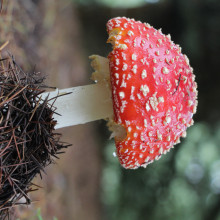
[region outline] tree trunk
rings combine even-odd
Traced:
[[[17,62],[28,68],[33,70],[34,65],[36,65],[35,70],[48,75],[48,85],[55,86],[62,88],[81,85],[88,83],[91,73],[88,72],[86,63],[90,61],[83,55],[81,43],[81,31],[76,11],[72,2],[67,0],[61,1],[50,0],[46,1],[39,0],[35,1],[23,0],[19,0],[14,8],[13,19],[14,34],[9,48],[10,52],[15,55]],[[37,192],[32,193],[33,200],[38,200],[29,211],[18,209],[20,219],[29,219],[30,216],[34,216],[36,211],[36,207],[41,208],[42,215],[44,219],[52,219],[55,215],[58,219],[75,220],[97,220],[101,219],[100,185],[101,163],[99,150],[100,144],[97,139],[96,130],[96,123],[66,128],[58,131],[63,134],[63,141],[73,144],[66,152],[60,156],[60,160],[55,160],[57,164],[47,168],[47,175],[43,175],[43,182],[38,178],[34,181],[44,187]]]

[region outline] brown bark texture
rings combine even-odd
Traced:
[[[72,2],[67,0],[61,1],[50,0],[44,1],[40,0],[36,1],[22,0],[16,2],[10,1],[4,1],[7,5],[0,19],[1,40],[1,44],[8,40],[10,40],[7,50],[14,55],[19,64],[30,71],[39,71],[47,75],[47,84],[59,88],[63,88],[82,85],[88,83],[89,74],[85,64],[90,61],[83,53],[83,49],[81,45],[81,29],[76,10]],[[16,210],[16,214],[21,220],[28,219],[32,219],[36,213],[36,209],[40,208],[44,219],[52,219],[55,215],[58,219],[73,220],[97,220],[101,219],[100,185],[101,163],[99,149],[100,144],[97,138],[96,129],[96,123],[66,128],[58,130],[63,136],[62,140],[72,144],[54,165],[50,165],[47,169],[47,174],[43,176],[43,181],[38,176],[34,182],[43,188],[31,194],[31,197],[34,202],[30,207],[20,207]]]

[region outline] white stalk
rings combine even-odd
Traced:
[[[101,119],[111,119],[113,116],[113,107],[112,103],[111,92],[109,84],[109,66],[108,59],[98,56],[94,55],[90,57],[92,60],[92,65],[95,70],[92,76],[93,81],[98,81],[98,83],[89,85],[70,88],[64,89],[42,94],[42,98],[45,99],[49,95],[49,99],[53,98],[57,96],[61,95],[63,96],[58,97],[54,104],[57,109],[56,112],[61,115],[54,114],[54,118],[57,122],[56,129],[85,123]],[[66,94],[70,92],[72,94]],[[52,102],[55,100],[51,100],[51,104]]]

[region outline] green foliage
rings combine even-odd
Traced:
[[[41,210],[42,209],[38,208],[36,214],[36,216],[28,220],[44,220],[41,214]],[[55,216],[53,219],[54,220],[58,220]],[[16,219],[19,220],[21,219]]]
[[[219,142],[220,126],[217,126],[215,130],[211,130],[210,126],[204,123],[197,123],[188,130],[187,138],[182,140],[182,144],[177,145],[168,154],[163,156],[159,161],[156,161],[145,169],[131,170],[126,170],[120,167],[116,158],[111,155],[114,150],[114,143],[107,146],[105,152],[106,165],[103,171],[103,201],[106,207],[106,213],[107,219],[116,220],[116,219],[125,220],[154,219],[185,220],[198,220],[203,219],[204,215],[207,215],[209,209],[218,204],[218,199],[220,192],[220,151],[218,146]]]
[[[77,2],[82,5],[94,4],[98,4],[100,5],[109,7],[114,8],[133,8],[142,6],[146,4],[147,3],[156,3],[160,1],[161,0],[74,0]]]
[[[41,215],[41,210],[39,208],[37,211],[37,216],[38,220],[43,220],[43,219]]]

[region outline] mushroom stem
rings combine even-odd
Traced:
[[[42,94],[42,98],[45,99],[49,94],[49,100],[51,100],[51,105],[54,101],[53,97],[54,98],[59,96],[53,105],[56,109],[57,114],[54,114],[54,118],[57,122],[56,129],[85,123],[101,119],[111,119],[113,116],[113,107],[112,103],[111,92],[109,84],[109,66],[108,59],[95,55],[94,55],[89,58],[93,60],[91,64],[95,70],[92,76],[93,81],[98,81],[98,83],[94,84],[64,89]]]
[[[49,93],[49,100],[52,99],[51,103],[55,100],[51,98],[53,98],[59,95],[63,95],[57,99],[53,105],[57,110],[55,111],[61,115],[54,114],[54,118],[57,122],[56,129],[85,123],[101,119],[107,119],[112,117],[113,113],[111,95],[109,90],[104,84],[98,83],[89,85],[70,88],[59,90],[54,91]],[[42,98],[47,98],[48,93],[43,93]]]

